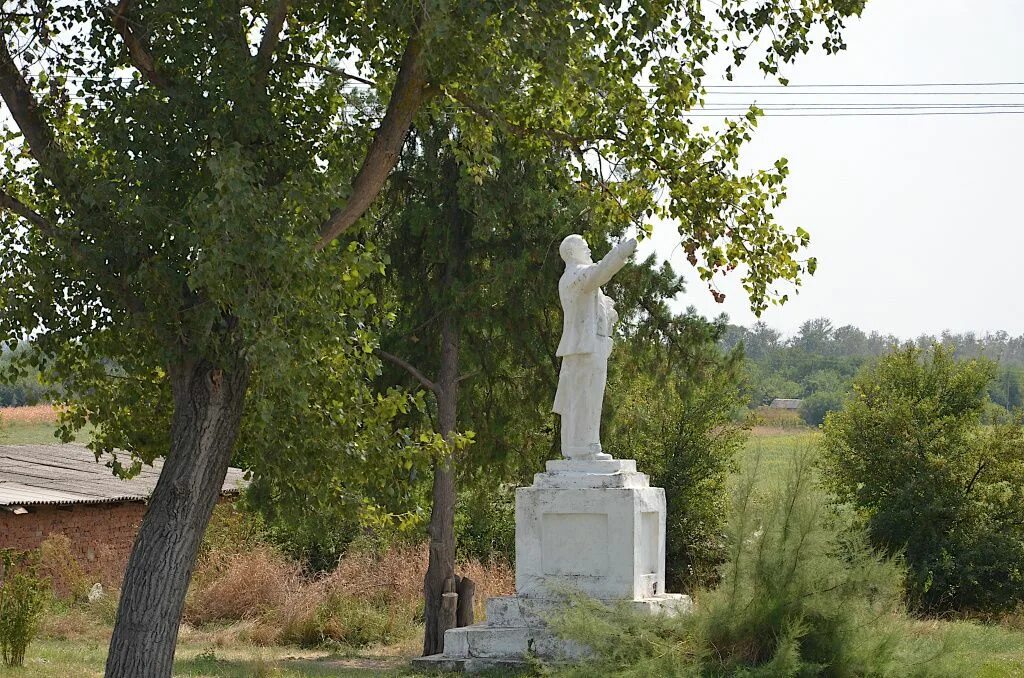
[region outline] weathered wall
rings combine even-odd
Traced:
[[[139,526],[146,508],[141,502],[115,504],[75,505],[59,508],[47,506],[33,507],[30,513],[18,515],[0,509],[0,548],[12,548],[22,550],[36,549],[51,533],[62,533],[70,539],[71,552],[90,582],[102,582],[107,585],[119,584]]]

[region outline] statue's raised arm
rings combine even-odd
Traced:
[[[559,295],[564,315],[562,336],[557,352],[562,361],[553,411],[561,416],[561,439],[563,456],[570,458],[610,459],[602,451],[599,434],[601,410],[607,375],[607,361],[612,347],[611,328],[618,317],[612,300],[603,294],[600,287],[611,279],[625,264],[636,249],[636,239],[622,241],[596,265],[591,258],[591,251],[580,235],[570,235],[562,241],[559,251],[567,266],[559,282]]]

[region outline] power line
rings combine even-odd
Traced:
[[[727,89],[769,88],[778,89],[809,88],[862,88],[869,87],[890,88],[903,87],[907,88],[922,87],[968,87],[991,86],[1019,86],[1024,85],[1024,81],[987,81],[983,82],[954,82],[900,83],[836,83],[775,85],[771,84],[743,84],[727,83],[707,85],[707,90],[716,88]]]
[[[770,118],[797,117],[896,117],[903,116],[907,117],[922,116],[961,116],[984,115],[1024,115],[1024,110],[948,110],[946,111],[867,111],[853,112],[831,111],[818,111],[802,113],[777,113],[767,112],[761,117]],[[732,114],[726,112],[716,113],[704,113],[696,112],[687,116],[697,118],[719,118],[726,117]]]
[[[884,96],[888,97],[899,96],[974,96],[985,95],[1008,96],[1024,96],[1024,91],[981,90],[943,91],[935,91],[923,92],[919,91],[903,92],[894,92],[890,91],[880,92],[856,91],[857,92],[825,91],[814,92],[806,91],[788,91],[779,90],[762,92],[744,91],[726,92],[722,91],[708,92],[715,96],[783,96],[802,97],[825,96]]]
[[[874,109],[894,110],[903,109],[971,109],[996,108],[1024,108],[1024,103],[1009,103],[1001,102],[979,103],[965,103],[961,102],[947,103],[890,103],[876,102],[854,103],[799,103],[779,102],[773,103],[758,104],[757,108],[761,110],[825,109],[823,110]],[[741,104],[713,103],[692,110],[736,110],[744,112],[748,111],[751,107]]]

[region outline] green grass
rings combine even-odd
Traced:
[[[750,468],[757,463],[757,482],[760,487],[765,488],[771,487],[784,477],[790,461],[795,454],[816,444],[821,434],[817,429],[803,428],[770,429],[758,428],[753,431],[739,456],[738,462],[741,470]]]
[[[56,428],[54,424],[48,423],[31,423],[12,422],[4,424],[0,432],[0,444],[57,444],[61,441],[54,436]],[[83,442],[88,439],[79,437]]]
[[[0,411],[0,445],[6,444],[10,445],[31,444],[60,444],[60,440],[55,435],[58,426],[52,422],[18,421],[9,416],[5,418]],[[90,442],[92,427],[87,426],[76,435],[76,442],[84,444]]]
[[[353,657],[308,652],[295,648],[265,648],[243,645],[221,648],[186,643],[178,646],[174,675],[198,678],[247,678],[258,676],[289,678],[328,676],[416,676],[405,669],[406,657],[371,656]],[[107,650],[106,642],[95,640],[67,640],[41,639],[31,644],[23,668],[10,668],[0,665],[0,676],[16,678],[89,678],[102,676]]]

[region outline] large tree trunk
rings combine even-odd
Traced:
[[[431,517],[428,529],[429,539],[429,560],[424,582],[424,609],[425,631],[423,652],[425,656],[440,653],[443,649],[443,635],[438,628],[445,582],[455,576],[455,542],[454,527],[456,495],[453,458],[438,461],[434,469]],[[443,438],[450,442],[456,430],[458,394],[459,341],[459,326],[451,311],[446,311],[441,318],[441,361],[437,386],[438,425]]]
[[[185,360],[170,368],[174,405],[171,429],[171,447],[137,536],[124,579],[117,616],[106,665],[106,678],[166,677],[172,674],[173,660],[183,604],[203,536],[222,487],[239,427],[250,371],[240,363],[222,369],[207,360]]]

